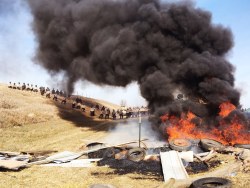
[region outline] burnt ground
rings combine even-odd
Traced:
[[[104,166],[108,165],[110,168],[114,169],[114,172],[113,173],[120,175],[125,175],[131,173],[135,173],[139,174],[148,175],[160,181],[163,181],[163,176],[162,169],[160,161],[144,161],[136,162],[125,159],[118,160],[113,158],[105,158],[103,159],[96,164],[99,166]]]
[[[220,165],[221,163],[221,161],[219,160],[213,160],[215,161],[206,162],[208,163],[200,162],[195,162],[197,161],[188,164],[188,166],[186,168],[187,173],[190,174],[196,174],[209,171],[212,168],[214,168]]]
[[[164,180],[163,179],[163,174],[162,170],[161,163],[160,161],[145,161],[135,162],[125,159],[118,160],[113,158],[104,158],[97,163],[98,166],[108,166],[113,169],[115,174],[123,175],[131,173],[135,173],[145,175],[149,175],[160,181]],[[220,165],[220,161],[218,160],[212,160],[206,163],[200,162],[190,162],[186,168],[188,174],[196,174],[209,171],[210,170]]]

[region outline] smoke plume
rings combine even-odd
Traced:
[[[162,3],[157,0],[45,0],[29,0],[29,4],[34,17],[34,23],[33,27],[36,34],[39,45],[36,56],[37,61],[51,73],[64,72],[66,76],[68,91],[72,93],[74,83],[78,80],[87,80],[99,85],[125,86],[134,81],[139,84],[142,96],[146,99],[152,112],[158,116],[166,113],[179,114],[184,111],[190,110],[201,117],[212,117],[218,114],[218,106],[223,102],[229,101],[239,107],[239,93],[234,87],[234,68],[225,57],[233,45],[232,34],[230,29],[211,23],[211,13],[195,7],[192,3],[183,2],[179,3]],[[183,101],[176,101],[173,94],[178,90],[191,100]],[[200,98],[207,105],[197,102]]]

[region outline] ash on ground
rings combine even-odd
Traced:
[[[218,160],[214,160],[214,161],[207,162],[207,164],[203,162],[195,162],[189,163],[189,164],[186,168],[187,173],[190,174],[195,174],[209,171],[212,168],[214,168],[220,165],[221,163],[222,162]]]
[[[112,158],[105,158],[99,161],[98,160],[97,166],[108,166],[113,169],[115,169],[114,173],[121,175],[123,175],[131,173],[135,173],[157,177],[156,179],[159,179],[161,182],[163,179],[163,175],[161,163],[160,161],[153,161],[155,160],[150,161],[146,161],[134,162],[127,159],[123,159],[119,160]],[[211,169],[216,167],[220,165],[220,161],[218,160],[213,160],[215,161],[207,162],[207,164],[206,164],[202,162],[190,162],[186,167],[187,172],[189,175],[194,174],[202,173],[203,172],[207,172]]]
[[[163,174],[162,170],[161,163],[160,161],[145,161],[135,162],[125,159],[118,160],[113,158],[105,158],[97,162],[98,167],[99,166],[104,166],[108,165],[110,168],[115,169],[115,173],[120,174],[118,175],[123,175],[131,173],[137,173],[145,175],[149,175],[154,176],[158,178],[162,181],[163,179]]]

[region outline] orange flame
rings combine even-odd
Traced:
[[[236,107],[232,104],[229,102],[225,102],[223,103],[219,106],[220,110],[221,110],[219,114],[221,117],[225,117],[229,115],[232,111],[236,109]]]
[[[168,124],[166,131],[169,136],[169,140],[177,138],[195,139],[199,139],[208,138],[216,140],[226,145],[243,144],[250,144],[250,134],[246,129],[245,125],[239,123],[239,119],[235,116],[229,124],[222,120],[220,122],[218,128],[205,128],[211,126],[202,127],[202,129],[196,126],[197,125],[191,121],[197,116],[191,112],[187,113],[183,113],[180,118],[174,116],[170,116],[167,114],[161,117],[162,121]],[[220,109],[219,116],[223,118],[228,116],[232,111],[236,109],[234,105],[228,102],[224,102],[219,107]]]

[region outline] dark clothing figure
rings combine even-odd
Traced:
[[[17,88],[16,84],[14,83],[12,88],[15,89]]]
[[[42,96],[45,94],[45,87],[40,87],[40,92]]]
[[[9,82],[8,88],[12,88],[12,84],[13,83]]]
[[[50,92],[48,90],[46,93],[46,98],[50,98]]]
[[[57,99],[57,95],[54,95],[53,98],[53,100],[57,101],[58,97]]]
[[[54,87],[52,90],[52,94],[56,94]]]
[[[109,119],[110,111],[110,109],[108,108],[105,113],[105,119]]]
[[[123,111],[121,110],[119,111],[120,119],[123,119]]]
[[[25,82],[24,84],[23,82],[22,89],[23,90],[27,89],[26,88]]]
[[[116,118],[116,113],[114,109],[113,108],[112,115],[113,120],[117,119]]]
[[[99,118],[102,119],[104,118],[105,112],[104,110],[101,110],[101,114],[100,114]]]

